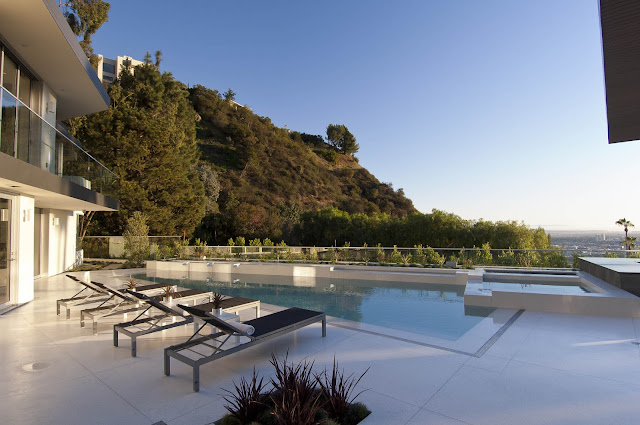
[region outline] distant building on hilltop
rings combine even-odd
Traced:
[[[111,59],[107,58],[102,55],[98,55],[99,59],[97,70],[98,77],[103,83],[110,84],[116,80],[120,73],[125,62],[125,61],[129,61],[132,67],[135,67],[144,63],[129,56],[117,56],[116,59]]]

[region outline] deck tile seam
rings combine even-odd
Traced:
[[[429,402],[451,381],[459,372],[461,368],[465,366],[465,364],[460,364],[458,368],[449,377],[429,398],[422,406],[420,406],[421,409],[426,407]],[[436,412],[434,413],[438,413],[440,412]],[[431,409],[426,409],[429,410]]]
[[[632,386],[632,387],[640,389],[640,383],[636,383],[617,379],[604,377],[575,371],[571,370],[563,369],[547,365],[543,365],[536,363],[528,362],[520,360],[514,358],[509,363],[518,363],[522,365],[534,366],[544,368],[551,370],[584,377],[592,378],[604,381]]]
[[[340,324],[328,324],[329,325],[372,335],[386,338],[408,343],[420,346],[423,346],[432,348],[451,352],[467,356],[474,356],[474,353],[465,352],[463,351],[445,347],[427,343],[412,340],[400,337],[397,337],[376,332],[352,327]]]
[[[420,410],[425,410],[445,417],[456,421],[464,424],[471,425],[475,425],[471,423],[442,413],[425,407],[424,407]]]

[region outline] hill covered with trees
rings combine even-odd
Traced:
[[[216,91],[197,85],[190,90],[189,98],[200,119],[196,126],[198,143],[201,154],[201,162],[216,172],[219,182],[219,193],[217,210],[206,216],[196,235],[207,241],[224,243],[230,237],[242,235],[248,238],[263,237],[293,241],[297,239],[293,232],[303,212],[333,207],[349,213],[377,214],[383,213],[400,218],[416,211],[401,189],[396,191],[388,184],[382,183],[358,163],[353,154],[358,150],[355,138],[344,125],[328,125],[328,143],[319,135],[311,135],[274,126],[269,118],[256,115],[248,107],[237,105],[229,95],[222,96]]]

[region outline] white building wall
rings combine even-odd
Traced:
[[[61,273],[73,267],[75,262],[76,240],[76,214],[72,211],[56,210],[50,209],[47,214],[43,214],[43,220],[47,217],[48,235],[48,256],[47,260],[48,264],[46,274],[50,276]]]
[[[34,245],[34,199],[29,197],[22,196],[18,196],[15,201],[17,205],[13,210],[15,217],[15,222],[14,230],[15,234],[13,239],[15,256],[15,260],[11,262],[11,267],[17,268],[13,274],[15,283],[14,288],[17,286],[17,303],[24,303],[32,300],[34,296],[34,285],[33,281],[34,267],[33,257]]]

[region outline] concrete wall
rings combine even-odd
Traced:
[[[423,282],[460,285],[466,285],[468,272],[460,270],[450,269],[367,266],[336,266],[328,264],[311,264],[252,262],[228,262],[220,261],[216,262],[198,261],[147,261],[147,269],[151,271],[164,271],[188,276],[189,273],[221,273],[228,274],[233,273],[253,275],[265,275],[288,276],[303,278],[313,277],[406,282],[425,283]]]
[[[34,199],[29,197],[21,196],[17,196],[15,202],[16,206],[12,209],[15,215],[14,224],[15,235],[13,239],[14,245],[15,260],[11,262],[11,267],[15,267],[14,276],[14,286],[17,290],[17,296],[14,300],[18,303],[23,303],[32,300],[34,296],[33,279],[34,265],[33,261],[34,239]]]
[[[73,267],[75,262],[76,240],[76,214],[72,211],[57,210],[49,209],[43,215],[43,221],[47,219],[48,237],[48,251],[47,270],[42,272],[49,276],[59,274]]]

